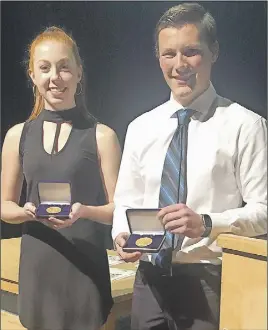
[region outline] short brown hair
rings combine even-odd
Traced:
[[[206,41],[208,46],[211,47],[217,40],[216,22],[212,16],[204,7],[197,3],[189,2],[190,3],[185,3],[172,7],[165,12],[159,20],[156,26],[155,31],[155,51],[157,58],[159,55],[159,47],[158,40],[159,34],[161,30],[170,27],[179,27],[184,25],[188,23],[197,25],[199,29],[201,34]]]

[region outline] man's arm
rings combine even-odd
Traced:
[[[136,261],[142,254],[138,252],[130,253],[126,253],[121,250],[130,232],[125,212],[127,208],[139,208],[143,206],[144,186],[141,178],[139,165],[137,155],[135,152],[135,147],[137,143],[137,139],[135,142],[135,130],[132,124],[130,124],[127,130],[122,158],[114,198],[114,202],[115,206],[113,222],[112,234],[117,250],[121,257],[127,261]]]
[[[238,143],[238,149],[235,166],[235,174],[237,179],[237,183],[244,201],[246,203],[244,207],[233,209],[220,213],[209,213],[212,220],[212,236],[225,232],[230,232],[234,234],[251,237],[267,233],[267,121],[263,118],[259,118],[249,129],[241,130],[240,137]]]
[[[267,131],[266,120],[260,117],[252,126],[241,129],[239,138],[237,144],[237,154],[234,166],[237,183],[244,202],[245,206],[238,208],[230,209],[220,213],[207,213],[210,217],[212,221],[212,229],[209,236],[215,238],[222,233],[232,233],[238,235],[252,237],[265,234],[267,233]],[[163,208],[159,213],[159,217],[167,231],[176,234],[182,234],[191,238],[199,238],[204,234],[205,230],[204,224],[201,215],[196,213],[184,204],[175,204]]]

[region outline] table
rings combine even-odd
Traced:
[[[18,316],[8,312],[1,310],[1,330],[28,330],[22,326],[19,320]]]
[[[220,329],[229,330],[239,329],[240,330],[267,330],[267,241],[262,239],[257,239],[226,234],[221,234],[216,242],[223,249],[222,270],[221,298],[220,317]]]
[[[1,240],[1,290],[16,294],[18,294],[18,285],[19,287],[18,278],[19,262],[21,238],[13,238],[11,239],[7,239]],[[133,290],[134,276],[126,278],[112,281],[112,295],[115,302],[110,315],[106,323],[102,328],[102,330],[115,330],[115,323],[118,316],[125,316],[130,314]],[[127,269],[136,271],[137,264],[123,263],[111,266],[111,268]],[[112,255],[116,255],[115,251],[108,250],[108,254]],[[12,330],[18,330],[13,328]]]

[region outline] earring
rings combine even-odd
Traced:
[[[80,91],[75,93],[75,95],[79,95],[82,94],[83,88],[82,84],[81,83],[80,81],[78,84],[80,87]]]
[[[36,87],[36,85],[33,85],[32,89],[34,97],[36,97],[36,91],[35,93]]]

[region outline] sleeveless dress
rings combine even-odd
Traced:
[[[108,226],[96,222],[92,219],[78,219],[71,227],[55,230],[37,221],[24,222],[21,244],[19,279],[19,315],[22,325],[29,329],[52,330],[98,330],[105,321],[113,304],[110,281],[108,260],[105,245],[105,234]],[[43,110],[37,118],[25,123],[20,142],[20,157],[27,186],[27,201],[39,205],[37,185],[41,181],[50,181],[71,182],[71,203],[78,202],[83,204],[96,206],[106,204],[105,197],[97,153],[96,130],[97,124],[86,118],[79,109],[76,107],[68,110],[58,111]],[[43,144],[43,125],[45,121],[56,122],[58,127],[62,122],[71,122],[72,126],[71,132],[64,147],[55,154],[50,154],[45,151]]]

